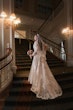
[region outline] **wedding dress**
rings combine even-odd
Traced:
[[[47,62],[46,61],[46,51],[44,50],[41,51],[40,49],[37,41],[35,41],[33,47],[34,50],[33,55],[33,57],[34,55],[33,60],[30,72],[28,79],[28,80],[30,83],[31,85],[32,83],[31,91],[35,93],[37,98],[45,99],[45,100],[49,99],[53,99],[57,97],[62,95],[62,90],[61,88],[54,77],[49,67],[48,66]]]

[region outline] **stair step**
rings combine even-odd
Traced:
[[[41,99],[40,98],[36,98],[36,95],[30,91],[25,91],[27,92],[23,91],[25,92],[15,92],[15,94],[13,93],[14,94],[10,94],[10,96],[9,100],[14,101],[15,101],[14,97],[19,96],[20,96],[20,100],[17,101],[19,102],[24,101],[25,104],[25,102],[29,102],[32,101],[28,99],[33,99],[31,100],[36,102],[37,101],[41,101]],[[73,97],[73,92],[69,92],[67,93],[63,93],[63,95],[55,99],[53,100],[57,100],[56,99],[61,100],[66,98]],[[24,98],[23,99],[23,97],[24,97]]]
[[[26,66],[31,65],[31,63],[27,63],[29,62],[25,63],[18,63],[17,66]]]
[[[72,72],[68,73],[70,72],[66,73],[65,73],[54,75],[54,77],[58,80],[66,80],[71,78],[72,80],[73,76],[73,73]],[[20,77],[16,75],[15,76],[13,79],[18,80],[27,80],[29,78],[27,77],[20,76],[22,77]]]
[[[38,106],[43,105],[41,106],[49,105],[47,106],[51,105],[55,105],[55,106],[59,104],[68,103],[68,104],[73,101],[73,97],[66,97],[68,98],[59,99],[59,98],[51,100],[44,100],[46,101],[39,99],[37,101],[33,101],[27,100],[26,102],[26,97],[24,101],[19,100],[15,101],[16,100],[10,100],[10,98],[7,102],[6,100],[6,104],[5,102],[6,106],[16,106],[14,105],[21,106]],[[13,97],[12,96],[12,98],[13,98]]]
[[[30,64],[31,66],[32,62],[30,61],[28,62],[16,62],[17,65],[26,65]],[[55,63],[49,62],[48,61],[48,65],[63,65],[63,63],[59,62],[61,63],[57,62],[53,62]]]
[[[17,69],[29,69],[30,71],[31,65],[29,65],[19,66],[17,65]]]
[[[25,67],[27,66],[31,66],[32,61],[27,54],[27,53],[28,52],[20,51],[24,53],[22,55],[19,51],[20,54],[16,54],[16,65],[18,66],[18,70],[29,70],[31,68],[29,67]],[[64,62],[59,59],[60,58],[55,57],[52,53],[48,52],[47,52],[46,56],[47,62],[50,68],[51,67],[57,67],[64,66]],[[25,52],[26,54],[24,54]],[[16,51],[16,53],[17,53],[17,52]]]
[[[16,61],[16,63],[28,63],[26,62],[31,63],[33,62],[30,60],[23,60],[21,61]]]
[[[73,77],[72,76],[68,78],[69,77],[64,78],[60,77],[59,80],[57,76],[55,76],[57,81],[60,83],[64,83],[63,84],[67,82],[73,83]],[[22,79],[23,80],[26,80],[24,81],[23,82],[24,83],[27,79],[28,81],[28,77],[15,77],[14,80],[16,80],[12,83],[16,83],[14,82],[19,83],[22,83]],[[17,81],[18,81],[19,82],[17,82]]]
[[[25,65],[21,66],[17,65],[17,69],[30,69],[31,67],[31,63],[30,65],[26,65],[25,67]],[[63,67],[65,65],[59,64],[53,64],[49,65],[49,67]]]

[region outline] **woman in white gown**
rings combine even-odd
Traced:
[[[38,34],[34,36],[34,39],[35,41],[33,45],[34,52],[31,54],[30,53],[30,57],[33,57],[33,60],[30,72],[28,79],[28,80],[30,83],[31,85],[32,83],[31,91],[35,93],[37,98],[45,99],[45,100],[49,99],[53,99],[57,97],[62,95],[62,90],[61,88],[54,77],[49,67],[48,66],[47,62],[46,61],[46,45],[41,39],[39,35],[40,34]]]

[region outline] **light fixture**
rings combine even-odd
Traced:
[[[22,23],[21,22],[20,18],[18,18],[16,19],[18,23]]]
[[[16,19],[16,17],[15,13],[12,13],[10,17],[10,20],[12,20]]]
[[[67,35],[69,35],[73,34],[73,30],[71,29],[69,28],[71,27],[67,27],[62,30],[62,34]]]
[[[3,18],[6,18],[7,16],[6,12],[2,11],[0,16]]]
[[[18,18],[14,20],[14,24],[16,24],[16,25],[20,23],[21,23],[21,22],[20,18]]]
[[[70,29],[71,28],[67,27],[62,30],[62,34],[68,34],[70,30]]]
[[[7,16],[6,12],[2,11],[0,16],[2,19],[4,19],[4,22],[6,26],[9,26],[15,24],[16,25],[22,22],[21,21],[20,18],[16,18],[16,16],[15,13],[12,13],[9,18],[6,18]],[[4,18],[5,18],[5,19]]]

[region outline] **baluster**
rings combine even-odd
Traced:
[[[64,60],[66,61],[66,55],[63,42],[61,42],[61,48],[60,57]]]

